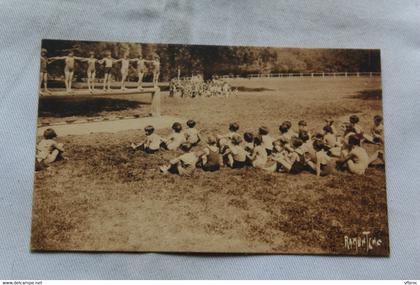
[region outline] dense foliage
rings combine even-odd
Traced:
[[[223,75],[232,74],[244,76],[251,73],[325,72],[380,72],[380,55],[379,50],[327,49],[307,49],[260,47],[226,46],[154,44],[99,42],[45,40],[42,47],[48,49],[48,56],[66,55],[70,50],[75,52],[75,56],[88,57],[89,51],[94,51],[97,58],[102,58],[107,50],[111,51],[114,58],[120,58],[127,51],[132,59],[141,53],[146,59],[157,53],[161,60],[161,80],[167,80],[178,75],[178,67],[182,76],[190,76],[194,74],[203,74],[205,78],[215,75]],[[49,72],[53,75],[62,75],[63,62],[58,61],[49,65]],[[84,63],[79,63],[76,67],[75,77],[84,77]],[[119,78],[119,71],[116,67],[113,72],[115,77]],[[98,67],[98,76],[101,76],[102,69]],[[129,75],[135,76],[134,68]]]

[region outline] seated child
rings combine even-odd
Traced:
[[[311,135],[307,128],[307,124],[306,121],[302,120],[298,122],[298,137],[300,136],[302,132],[306,132],[309,136],[310,138],[311,136]]]
[[[330,174],[334,172],[335,164],[333,159],[328,156],[324,149],[324,144],[322,141],[316,140],[313,143],[313,147],[316,152],[315,160],[308,161],[308,165],[315,171],[317,176],[325,176]]]
[[[252,166],[258,168],[265,168],[268,159],[267,150],[264,146],[263,144],[263,140],[261,136],[256,136],[254,139],[255,148],[254,148],[251,156],[250,159],[252,162]]]
[[[208,145],[204,148],[203,153],[201,157],[202,165],[202,169],[205,171],[211,171],[211,172],[219,170],[222,163],[221,160],[221,154],[220,156],[219,150],[217,146],[217,141],[215,137],[213,136],[209,136],[207,140]]]
[[[251,154],[254,148],[254,135],[252,133],[248,132],[245,132],[243,138],[244,136],[244,141],[245,141],[244,145],[244,149],[250,154]]]
[[[323,142],[325,146],[326,147],[327,147],[332,156],[339,157],[341,153],[341,147],[342,145],[338,142],[337,138],[333,132],[332,127],[328,125],[327,125],[323,127],[324,133]]]
[[[236,135],[238,135],[239,125],[236,123],[230,123],[229,126],[229,131],[227,134],[221,135],[217,135],[218,145],[219,148],[221,153],[223,154],[231,143],[232,137]]]
[[[263,126],[259,128],[259,135],[261,136],[262,144],[261,142],[262,147],[264,147],[267,153],[267,155],[271,155],[271,154],[273,151],[273,144],[274,140],[269,134],[268,128]],[[254,141],[255,143],[255,140]]]
[[[274,156],[273,159],[276,163],[275,165],[264,169],[274,171],[278,169],[291,174],[297,174],[301,172],[307,168],[306,165],[304,149],[302,147],[303,143],[301,139],[295,139],[293,142],[293,151],[286,153],[279,154]]]
[[[292,125],[291,121],[287,120],[282,123],[283,124],[287,127],[288,131],[288,135],[289,134],[291,138],[296,138],[298,137],[298,133],[297,133],[292,129]]]
[[[229,167],[234,168],[242,168],[246,166],[247,154],[245,150],[241,145],[242,139],[240,135],[236,134],[232,136],[232,142],[227,148],[223,154],[223,156],[227,158],[227,163]]]
[[[350,123],[343,123],[341,127],[343,130],[344,135],[342,139],[342,145],[348,145],[348,140],[350,136],[355,135],[356,135],[356,133],[353,127]]]
[[[348,152],[345,156],[343,160],[337,162],[340,168],[347,168],[350,173],[356,174],[363,175],[368,167],[369,163],[369,158],[368,154],[365,149],[360,146],[360,138],[355,134],[349,136],[348,141]]]
[[[292,139],[292,135],[289,131],[288,125],[287,125],[283,123],[279,127],[280,135],[281,136],[277,139],[283,142],[290,143],[291,143]]]
[[[138,149],[150,154],[157,152],[160,148],[162,142],[162,138],[158,135],[154,133],[155,130],[153,126],[149,125],[144,128],[144,129],[146,136],[145,140],[143,142],[138,144],[132,143],[131,146],[133,150],[137,150]]]
[[[326,119],[325,122],[325,126],[330,126],[332,130],[332,134],[337,135],[337,132],[334,126],[334,119],[333,121],[330,117],[329,119]]]
[[[239,126],[236,122],[229,124],[229,132],[227,134],[223,135],[218,135],[218,139],[225,138],[229,138],[227,139],[232,140],[232,137],[237,134],[238,134]]]
[[[196,126],[196,122],[193,120],[188,120],[186,124],[187,124],[188,128],[185,131],[186,142],[191,144],[192,146],[196,146],[200,141],[201,140],[199,132],[195,127]]]
[[[250,166],[252,165],[252,161],[248,158],[252,155],[254,148],[254,136],[252,133],[248,132],[245,132],[243,136],[244,140],[244,144],[243,146],[245,150],[247,153],[247,159],[246,163],[249,167]]]
[[[373,120],[374,122],[374,124],[371,130],[371,135],[369,135],[365,134],[364,137],[367,141],[376,144],[383,144],[384,142],[384,138],[383,134],[384,134],[383,120],[382,116],[378,115],[376,115]]]
[[[198,158],[195,153],[191,149],[191,145],[187,143],[182,143],[179,148],[185,153],[180,156],[171,160],[169,165],[161,166],[159,170],[163,173],[170,173],[182,175],[190,175],[194,172]]]
[[[53,128],[49,128],[44,131],[43,138],[38,144],[36,148],[37,152],[36,157],[36,168],[42,169],[42,167],[52,163],[57,160],[62,159],[64,150],[62,143],[56,143],[55,139],[57,135]]]
[[[316,152],[313,146],[313,140],[311,140],[309,134],[305,131],[301,131],[299,134],[299,139],[301,139],[303,143],[302,146],[305,156],[308,159],[306,160],[310,160],[314,161],[316,156]]]
[[[185,143],[185,136],[182,132],[182,126],[179,122],[175,122],[172,126],[173,131],[172,134],[167,137],[161,145],[164,149],[171,150],[175,150],[179,148],[181,144]]]
[[[363,138],[363,133],[364,133],[363,129],[359,124],[359,117],[357,115],[353,115],[349,117],[349,121],[351,126],[352,126],[355,133],[355,134],[361,138]]]
[[[382,144],[384,143],[384,129],[383,120],[382,116],[378,115],[377,114],[374,118],[374,125],[371,131],[372,131],[373,140],[375,143]]]

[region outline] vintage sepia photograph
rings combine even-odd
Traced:
[[[39,96],[31,241],[31,251],[48,251],[174,252],[244,254],[300,254],[388,256],[390,249],[388,232],[380,49],[324,49],[166,44],[43,40],[40,52]]]

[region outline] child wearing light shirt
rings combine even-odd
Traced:
[[[371,135],[369,135],[365,134],[364,136],[367,141],[376,144],[383,144],[384,142],[384,131],[383,120],[382,116],[378,115],[376,115],[373,120],[374,124],[372,128],[371,129]]]
[[[159,151],[162,142],[162,138],[158,135],[154,133],[155,130],[153,126],[150,125],[145,127],[144,131],[145,131],[146,136],[145,140],[141,143],[140,144],[136,144],[132,143],[131,146],[132,147],[134,151],[135,150],[139,149],[147,153],[152,154],[158,151]]]
[[[305,156],[308,160],[312,160],[314,161],[316,157],[316,152],[314,148],[313,147],[313,140],[310,139],[309,134],[305,131],[301,131],[299,134],[299,139],[301,139],[303,143],[301,148],[303,149]]]
[[[269,135],[269,131],[268,128],[263,126],[259,128],[259,134],[261,137],[262,142],[261,143],[262,147],[266,150],[267,154],[267,155],[271,155],[271,154],[273,151],[273,145],[274,139]]]
[[[254,138],[255,149],[254,147],[252,154],[250,158],[252,162],[252,166],[256,168],[264,168],[266,165],[268,157],[267,153],[267,149],[263,146],[263,140],[261,136],[258,136]]]
[[[382,116],[378,115],[377,114],[374,118],[374,125],[372,128],[371,133],[372,131],[373,140],[375,143],[382,144],[384,143],[384,129],[383,120]]]
[[[301,172],[306,169],[306,165],[304,149],[302,148],[303,142],[298,138],[293,141],[293,147],[292,151],[279,153],[273,156],[273,160],[277,163],[269,167],[264,169],[273,172],[279,170],[292,174],[297,174]]]
[[[246,166],[247,153],[243,147],[244,146],[241,146],[242,139],[240,135],[237,134],[232,137],[232,142],[228,147],[222,156],[227,157],[228,165],[229,167],[237,169],[242,168]]]
[[[348,141],[349,152],[344,158],[344,160],[340,161],[340,165],[346,167],[350,173],[361,175],[365,174],[366,169],[368,168],[369,162],[369,158],[368,154],[364,148],[360,147],[360,138],[355,134],[349,136]]]
[[[172,129],[173,131],[171,135],[165,139],[162,145],[164,149],[171,150],[175,150],[179,148],[181,144],[185,143],[185,136],[182,132],[182,126],[179,122],[175,122],[174,124],[173,122]]]
[[[299,137],[301,133],[306,132],[309,136],[310,138],[311,136],[311,135],[307,128],[307,124],[306,121],[302,120],[301,119],[298,123],[298,137]]]
[[[308,165],[315,171],[317,176],[325,176],[331,174],[334,170],[334,160],[330,157],[327,154],[324,149],[324,147],[325,147],[323,142],[316,139],[313,143],[313,147],[316,152],[315,159],[310,161],[308,161]]]
[[[339,157],[341,153],[341,149],[342,145],[338,142],[336,135],[333,132],[333,130],[331,126],[327,125],[323,127],[324,132],[323,143],[324,143],[327,148],[328,148],[331,155],[337,157]]]
[[[193,120],[188,120],[186,124],[187,124],[188,128],[186,129],[184,133],[185,133],[186,142],[191,144],[192,146],[196,146],[200,141],[201,140],[199,132],[195,127],[196,126],[196,122]]]
[[[364,133],[363,129],[360,125],[359,122],[360,120],[358,116],[357,115],[353,115],[349,117],[349,121],[351,126],[353,127],[355,134],[361,138],[363,138],[363,133]]]
[[[217,141],[215,137],[213,136],[209,136],[207,140],[207,146],[205,147],[203,151],[203,155],[201,157],[202,165],[202,169],[205,171],[209,171],[211,172],[219,170],[222,163],[221,156],[219,150],[217,146]]]
[[[226,138],[230,140],[232,140],[232,137],[237,134],[238,134],[239,127],[238,123],[234,122],[229,124],[229,132],[226,134],[222,135],[218,135],[218,139]]]
[[[292,133],[289,132],[289,129],[287,125],[285,124],[281,124],[279,127],[280,135],[281,136],[277,139],[285,143],[291,143],[292,139]]]
[[[183,176],[192,174],[196,168],[196,166],[198,159],[197,155],[191,150],[191,145],[187,143],[182,143],[179,148],[185,153],[180,156],[169,161],[169,165],[163,166],[159,168],[162,173],[169,173],[178,174]]]
[[[46,166],[63,157],[64,148],[62,143],[58,143],[55,139],[57,136],[56,132],[51,128],[49,128],[44,131],[43,138],[38,144],[36,148],[37,151],[36,156],[36,161],[39,166],[43,165]]]

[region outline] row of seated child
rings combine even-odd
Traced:
[[[169,137],[163,138],[154,133],[154,129],[151,125],[145,128],[146,138],[142,143],[130,145],[134,149],[140,149],[148,153],[154,153],[162,149],[174,150],[179,149],[185,153],[171,160],[168,165],[161,166],[160,171],[164,173],[177,173],[183,175],[191,174],[197,166],[206,171],[217,171],[223,166],[234,168],[255,167],[271,172],[286,172],[294,174],[304,171],[312,172],[319,176],[328,175],[337,169],[346,169],[352,173],[359,174],[364,174],[369,164],[379,159],[383,160],[383,151],[376,151],[373,155],[369,156],[366,150],[360,146],[362,142],[377,144],[383,144],[383,125],[381,116],[374,116],[374,124],[370,133],[365,133],[359,124],[359,117],[353,114],[350,118],[348,123],[343,124],[343,135],[339,136],[334,127],[332,120],[327,120],[322,132],[312,136],[307,129],[306,121],[299,121],[299,132],[294,132],[290,121],[283,122],[279,127],[280,135],[276,140],[269,133],[268,127],[259,127],[258,136],[246,131],[242,136],[239,132],[239,126],[236,122],[230,124],[228,133],[224,135],[208,136],[205,146],[197,151],[192,149],[202,141],[199,131],[195,128],[196,124],[192,119],[187,122],[187,129],[183,132],[181,123],[174,123],[172,127],[173,131]]]

